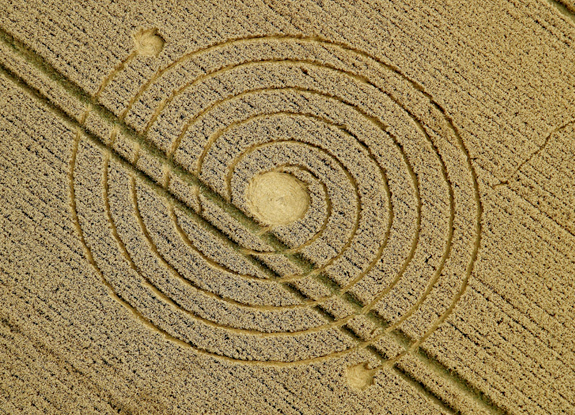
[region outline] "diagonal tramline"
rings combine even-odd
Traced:
[[[136,146],[138,152],[159,162],[163,171],[175,175],[206,198],[214,203],[231,217],[302,270],[306,274],[312,274],[333,293],[349,303],[356,311],[353,315],[364,314],[375,323],[386,330],[391,324],[373,312],[365,314],[365,306],[348,292],[342,292],[340,286],[323,273],[318,273],[315,265],[301,255],[292,253],[289,247],[266,228],[261,226],[192,173],[185,169],[148,140],[145,134],[140,133],[128,125],[124,121],[98,102],[98,94],[91,96],[78,86],[67,79],[40,56],[0,28],[0,40],[51,80],[57,83],[67,94],[81,102],[87,110],[95,114],[110,127],[112,131],[119,132]],[[274,281],[281,278],[264,263],[229,238],[213,223],[200,212],[196,212],[168,189],[169,180],[161,180],[137,167],[137,161],[130,160],[119,153],[106,141],[85,126],[85,117],[76,117],[67,110],[54,103],[46,94],[29,85],[22,77],[0,64],[0,72],[50,107],[60,117],[80,131],[99,148],[106,151],[124,166],[129,168],[139,177],[152,184],[153,189],[172,202],[174,206],[201,223],[207,229],[244,256]],[[492,413],[505,413],[479,391],[462,379],[448,371],[440,362],[428,355],[419,347],[420,341],[413,340],[399,329],[395,328],[385,333],[408,352],[412,352],[414,356],[422,362],[449,377],[451,383]],[[456,411],[430,391],[413,376],[396,366],[397,359],[392,359],[389,365],[404,379],[441,402],[451,413]],[[358,342],[357,347],[363,347],[384,363],[389,360],[371,344],[377,339],[365,341],[342,324],[340,328]],[[308,297],[288,282],[277,281],[285,288],[300,297],[302,303],[314,303],[313,299]],[[314,305],[316,310],[333,322],[335,319],[318,305]],[[101,86],[99,92],[103,90],[111,80],[109,76]]]
[[[300,268],[303,275],[314,273],[316,266],[298,254],[289,252],[291,248],[278,239],[275,235],[261,226],[234,205],[226,200],[193,174],[183,168],[140,134],[99,103],[96,99],[68,80],[41,57],[9,35],[0,31],[0,35],[3,41],[10,44],[18,53],[23,54],[29,62],[62,87],[72,96],[78,99],[88,108],[110,126],[111,130],[119,132],[136,144],[139,155],[146,155],[161,163],[163,169],[178,177],[190,186],[196,188],[204,197],[213,202],[231,217],[236,220],[244,227]],[[147,174],[137,167],[137,161],[129,160],[110,148],[108,143],[100,137],[88,130],[81,120],[77,120],[64,109],[59,108],[60,112],[65,113],[76,125],[82,129],[87,137],[99,147],[108,151],[124,165],[137,172],[138,176],[154,184],[154,188],[178,207],[213,232],[217,233],[221,238],[248,259],[272,279],[282,278],[258,259],[247,252],[240,246],[228,238],[207,219],[199,215],[184,202],[165,188],[164,184]],[[341,287],[324,274],[313,274],[319,282],[327,286],[334,295],[339,295]],[[363,310],[363,305],[349,293],[344,293],[340,296],[354,307],[358,314]],[[310,299],[288,282],[280,284],[304,300],[309,303]],[[387,327],[389,323],[371,315],[380,326]],[[333,320],[323,309],[317,309],[321,314]],[[402,343],[405,347],[406,335],[401,335]],[[380,360],[386,359],[378,354]]]

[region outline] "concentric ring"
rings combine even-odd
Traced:
[[[213,232],[128,171],[78,138],[71,174],[73,203],[84,242],[111,288],[153,326],[202,352],[240,361],[268,364],[298,364],[340,356],[362,347],[382,350],[385,338],[398,329],[414,340],[407,349],[419,346],[452,311],[466,287],[479,247],[481,207],[475,174],[468,154],[454,126],[438,104],[396,69],[367,54],[344,45],[316,39],[283,36],[233,40],[190,53],[155,73],[133,96],[120,116],[166,153],[164,157],[182,166],[247,215],[251,215],[244,190],[252,178],[264,172],[286,169],[309,179],[316,189],[308,213],[293,223],[262,229],[274,234],[290,248],[279,252],[232,217],[223,212],[196,188],[189,191],[190,208],[220,231]],[[375,325],[379,331],[369,339],[348,334],[361,318]],[[162,185],[173,192],[176,176],[165,170]],[[110,147],[117,151],[118,131],[110,131]],[[313,267],[302,267],[288,259],[294,254]],[[98,93],[113,89],[116,85],[108,78]],[[263,274],[252,264],[254,258],[272,274]],[[241,245],[241,250],[230,250],[225,240]],[[143,157],[133,163],[139,166],[148,161]],[[129,71],[129,61],[121,66]]]

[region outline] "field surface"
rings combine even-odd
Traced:
[[[575,5],[569,0],[464,0],[156,1],[42,1],[2,0],[0,8],[0,414],[363,414],[432,415],[575,414]]]

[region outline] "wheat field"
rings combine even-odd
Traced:
[[[293,1],[268,0],[171,2],[2,0],[0,10],[0,414],[575,414],[575,5],[567,0],[325,0]]]

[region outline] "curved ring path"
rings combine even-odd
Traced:
[[[386,366],[394,367],[401,357],[412,351],[436,366],[440,363],[418,352],[420,346],[451,313],[465,290],[477,255],[481,232],[481,205],[475,171],[460,136],[443,109],[418,85],[401,74],[399,70],[363,52],[344,45],[315,38],[274,36],[232,40],[188,54],[155,73],[132,98],[123,112],[117,117],[99,103],[100,97],[117,77],[139,54],[133,52],[108,75],[95,95],[91,97],[63,77],[30,50],[19,51],[48,78],[62,85],[68,93],[86,104],[86,112],[76,120],[2,65],[1,71],[18,82],[33,95],[47,103],[53,111],[78,128],[70,168],[70,191],[72,212],[89,261],[99,272],[103,282],[120,302],[134,313],[147,325],[178,344],[194,347],[199,352],[242,363],[282,365],[300,364],[338,357],[362,348],[371,352]],[[398,107],[425,144],[418,148],[405,137],[396,138],[402,128],[394,128],[391,118],[378,120],[376,113],[335,94],[324,99],[334,99],[361,112],[392,144],[406,170],[392,173],[373,143],[358,143],[380,167],[388,187],[389,228],[374,260],[346,285],[341,285],[283,240],[271,228],[260,225],[250,218],[250,213],[232,204],[229,196],[220,195],[201,180],[201,163],[195,172],[181,165],[177,152],[188,140],[186,133],[200,117],[191,118],[166,153],[147,134],[164,113],[195,80],[177,88],[155,109],[141,134],[124,121],[147,90],[188,59],[227,48],[248,47],[255,42],[306,43],[323,50],[330,48],[356,60],[365,60],[393,78],[384,90],[381,79],[371,80],[350,70],[340,72],[388,97],[391,107]],[[167,201],[166,213],[189,251],[200,255],[206,264],[236,276],[239,281],[257,281],[270,287],[270,294],[277,288],[284,289],[291,299],[279,304],[244,303],[198,284],[190,285],[214,304],[230,304],[245,312],[282,313],[292,310],[312,311],[325,321],[292,333],[288,330],[274,332],[252,328],[233,327],[181,305],[155,281],[150,280],[127,245],[133,242],[123,240],[117,220],[123,216],[112,211],[114,203],[108,185],[111,163],[128,170],[129,184],[126,191],[150,253],[175,279],[188,279],[160,250],[138,207],[138,186],[146,185],[159,200]],[[129,264],[134,274],[140,276],[152,297],[169,307],[173,316],[186,315],[210,327],[253,338],[291,339],[296,333],[313,336],[339,329],[348,343],[333,350],[302,358],[272,359],[251,354],[248,359],[209,349],[193,343],[181,332],[171,332],[169,327],[140,307],[138,301],[129,298],[130,287],[117,288],[118,279],[110,278],[92,253],[95,244],[93,231],[86,232],[81,210],[90,203],[78,198],[86,193],[83,187],[95,177],[82,177],[95,172],[103,186],[100,196],[117,249]],[[437,205],[447,207],[446,221],[449,225],[447,243],[437,256],[437,266],[423,285],[418,296],[395,321],[387,320],[382,314],[382,301],[398,284],[412,261],[421,259],[417,253],[427,218],[428,186],[435,179],[422,177],[424,171],[419,164],[426,154],[436,160],[437,176],[446,182],[448,198]],[[351,292],[351,288],[365,280],[382,257],[381,252],[394,232],[393,221],[400,221],[394,212],[402,198],[400,190],[410,193],[416,206],[407,207],[417,213],[414,238],[398,274],[372,294],[368,301],[362,301],[360,292]],[[257,252],[227,237],[225,228],[206,213],[203,198],[224,212],[227,218],[258,238],[276,254],[300,270],[299,277],[310,276],[330,291],[332,295],[318,300],[307,295],[291,281],[286,281]],[[452,251],[461,249],[468,254],[460,275],[451,276],[459,285],[437,316],[422,329],[417,337],[407,334],[401,324],[417,313],[443,277],[449,278],[447,269],[455,264]],[[184,217],[191,219],[212,237],[253,267],[243,275],[212,253],[206,254],[178,221]],[[103,151],[103,163],[92,170],[78,169],[79,157],[85,157],[82,142],[85,137]],[[364,316],[382,330],[372,338],[364,339],[345,324],[358,316]],[[195,205],[174,194],[170,182],[175,179],[183,181],[197,197]],[[99,137],[86,127],[88,119],[94,115],[109,125],[110,139]],[[391,338],[405,349],[394,356],[386,356],[375,346],[382,337]],[[342,317],[330,312],[322,302],[331,299],[341,300],[353,311]],[[453,245],[454,234],[464,225],[470,226],[472,236],[465,247]],[[502,413],[490,401],[467,384],[463,390],[494,413]],[[299,60],[278,58],[282,65],[310,65],[309,71],[318,63],[307,58]],[[121,141],[132,143],[137,155],[131,158],[117,148]],[[203,115],[232,99],[232,95],[214,103]],[[2,30],[2,41],[15,45],[18,41]],[[160,168],[142,167],[140,160],[157,162]],[[208,79],[207,73],[217,77],[220,70],[208,71],[196,84]],[[401,177],[408,177],[411,181],[408,187],[402,186]],[[357,137],[346,123],[347,137]],[[410,91],[393,90],[399,83]],[[232,64],[223,67],[230,72],[239,65]],[[261,91],[281,89],[261,85]],[[310,87],[301,87],[303,95],[312,91]],[[333,124],[331,116],[327,113],[321,116]],[[421,111],[421,101],[429,108]],[[472,199],[466,207],[464,197]],[[377,277],[370,282],[377,284]]]

